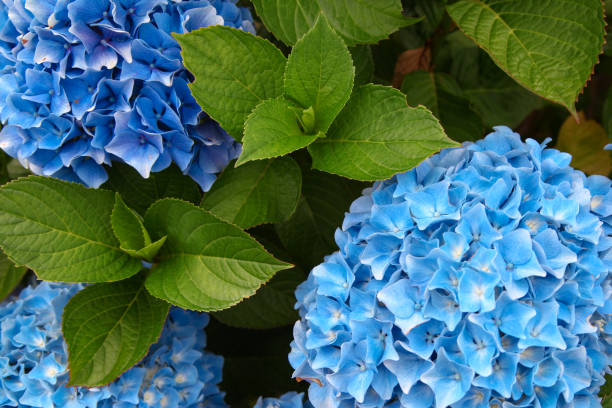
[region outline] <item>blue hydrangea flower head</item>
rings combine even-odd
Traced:
[[[208,322],[208,315],[175,308],[171,309],[159,341],[150,348],[147,356],[138,364],[126,372],[108,386],[91,388],[81,387],[65,387],[68,377],[66,345],[61,334],[61,319],[64,307],[70,298],[84,286],[77,284],[68,284],[43,282],[34,287],[27,287],[15,298],[0,305],[0,407],[46,408],[108,408],[112,407],[131,408],[194,408],[198,407],[225,408],[224,395],[219,389],[223,361],[222,357],[204,351],[206,340],[204,329]]]
[[[108,178],[103,166],[119,160],[129,164],[145,177],[174,163],[186,174],[190,175],[205,191],[209,189],[217,173],[240,152],[240,145],[201,111],[186,85],[193,79],[183,66],[179,45],[170,33],[185,33],[202,27],[223,24],[254,33],[250,11],[236,6],[236,0],[7,0],[0,3],[0,122],[4,126],[0,132],[0,148],[34,173],[83,183],[91,187],[98,187]]]
[[[612,360],[612,182],[606,176],[587,176],[570,166],[571,156],[530,139],[524,141],[507,127],[497,127],[484,140],[441,151],[411,170],[375,184],[354,201],[335,237],[339,250],[326,258],[295,291],[301,319],[295,324],[289,359],[297,379],[310,381],[309,400],[315,408],[362,407],[446,408],[527,407],[543,408],[600,406],[597,394]]]
[[[308,402],[304,402],[304,395],[301,393],[289,392],[284,394],[278,398],[266,398],[260,397],[257,401],[253,408],[313,408]]]

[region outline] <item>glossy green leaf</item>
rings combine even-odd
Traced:
[[[476,140],[482,137],[484,130],[480,116],[474,111],[469,100],[464,97],[462,91],[452,77],[443,73],[435,73],[423,71],[416,71],[405,75],[402,85],[402,90],[406,95],[408,104],[412,106],[425,105],[439,119],[444,129],[451,139],[458,141]]]
[[[120,195],[116,192],[114,206],[111,215],[111,225],[116,238],[119,240],[121,249],[138,250],[150,244],[151,242],[149,235],[145,228],[139,215],[125,204]]]
[[[318,14],[322,11],[332,26],[344,39],[349,46],[361,43],[375,43],[385,38],[402,27],[420,22],[421,18],[407,18],[402,15],[402,7],[401,0],[378,0],[374,2],[370,0],[252,0],[258,15],[263,21],[267,28],[279,39],[289,45],[295,44],[314,24]]]
[[[419,18],[408,18],[402,15],[402,0],[318,0],[321,9],[333,28],[344,38],[348,46],[363,43],[375,43],[385,38],[402,27],[417,23],[423,19]]]
[[[160,172],[153,172],[148,179],[142,178],[139,173],[130,166],[119,162],[114,162],[112,166],[107,169],[109,176],[109,180],[101,187],[113,190],[120,193],[128,206],[143,215],[148,207],[158,199],[170,197],[176,198],[191,202],[195,204],[200,202],[202,194],[198,185],[191,177],[183,175],[175,164]]]
[[[521,84],[543,97],[559,103],[575,114],[575,101],[591,74],[603,47],[605,29],[603,6],[600,0],[565,1],[549,0],[519,0],[502,2],[493,0],[461,0],[447,7],[448,12],[462,30],[488,52],[498,65]]]
[[[268,29],[280,40],[289,45],[295,44],[314,24],[317,17],[320,12],[320,8],[317,0],[252,0],[254,6],[258,16],[262,19]]]
[[[287,62],[284,80],[285,94],[289,98],[305,109],[313,107],[315,118],[314,130],[325,133],[335,118],[347,102],[352,91],[355,72],[350,52],[342,40],[332,29],[325,18],[321,15],[311,30],[295,44]]]
[[[365,181],[389,178],[394,174],[411,169],[430,155],[446,147],[458,145],[447,137],[437,119],[424,107],[411,108],[407,104],[404,95],[399,91],[389,87],[374,85],[366,85],[355,90],[351,98],[330,129],[326,137],[309,146],[309,151],[313,159],[314,168],[346,177]]]
[[[245,127],[245,134],[243,142],[243,151],[236,163],[236,167],[253,160],[267,159],[284,155],[307,146],[315,141],[321,134],[306,135],[300,127],[296,114],[296,108],[288,101],[282,98],[267,100],[258,105],[248,118]]]
[[[323,261],[323,256],[331,253],[337,249],[334,240],[334,232],[341,224],[345,213],[348,209],[351,202],[358,197],[367,184],[316,171],[306,171],[303,175],[302,197],[294,214],[288,221],[274,225],[280,239],[291,256],[303,270],[308,270]]]
[[[67,343],[70,374],[68,386],[98,386],[107,384],[137,363],[146,355],[150,345],[156,342],[160,335],[169,307],[167,303],[151,296],[144,287],[144,277],[140,275],[120,282],[98,284],[87,287],[71,298],[64,309],[62,325],[63,336]]]
[[[283,92],[283,76],[286,60],[278,48],[266,40],[241,30],[219,25],[201,29],[184,34],[174,34],[181,46],[184,65],[195,77],[195,81],[189,85],[195,98],[205,112],[218,122],[235,140],[242,140],[244,124],[248,116],[257,105],[264,100],[280,96]]]
[[[295,301],[294,292],[298,284],[304,281],[305,277],[303,272],[295,268],[278,273],[252,296],[244,300],[235,306],[213,314],[216,319],[229,326],[254,329],[268,329],[293,324],[299,317],[294,307]]]
[[[236,226],[220,219],[203,209],[182,201],[173,199],[162,199],[150,207],[145,216],[145,225],[154,240],[167,235],[166,243],[158,254],[158,264],[154,266],[146,282],[146,286],[150,293],[173,304],[189,309],[212,311],[227,308],[254,294],[256,290],[277,272],[292,266],[274,258],[253,238]]]
[[[4,253],[0,252],[0,300],[2,300],[8,296],[17,286],[27,272],[27,268],[23,267],[16,267],[7,257]]]
[[[251,162],[237,168],[228,166],[215,183],[210,191],[205,194],[201,207],[218,216],[245,229],[264,223],[271,223],[283,221],[290,217],[296,207],[301,191],[301,171],[296,162],[289,156],[275,159],[263,160]]]
[[[88,189],[81,185],[43,177],[31,176],[26,178],[22,178],[0,187],[0,246],[15,263],[26,266],[34,271],[40,279],[67,282],[101,282],[125,279],[137,273],[141,267],[140,261],[129,256],[120,249],[111,227],[111,214],[114,204],[114,195],[111,191]]]

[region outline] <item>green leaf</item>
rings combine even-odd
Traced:
[[[349,48],[355,68],[355,86],[362,85],[369,83],[372,81],[374,70],[374,63],[372,51],[369,45],[360,45]]]
[[[245,134],[243,142],[243,150],[235,166],[239,166],[249,161],[271,158],[284,155],[307,146],[315,141],[322,134],[307,135],[301,130],[293,105],[288,101],[282,98],[267,100],[258,105],[248,118],[245,127]]]
[[[168,237],[164,236],[156,241],[147,245],[143,248],[137,250],[133,250],[124,248],[121,249],[130,255],[137,258],[143,259],[149,262],[153,262],[155,257],[165,243],[167,238]]]
[[[0,301],[5,298],[13,291],[23,278],[27,272],[27,268],[23,267],[16,267],[7,257],[4,253],[0,252]]]
[[[603,150],[604,146],[609,143],[609,138],[605,130],[600,124],[593,120],[587,120],[583,113],[579,111],[579,116],[580,122],[578,123],[574,117],[570,116],[566,119],[559,131],[555,148],[568,153],[572,154],[572,166],[583,171],[589,175],[597,174],[607,176],[612,170],[612,160],[608,151]]]
[[[355,72],[350,53],[343,41],[332,29],[326,19],[321,15],[312,29],[295,44],[287,62],[284,80],[285,95],[305,109],[313,106],[315,117],[315,130],[325,133],[347,101],[352,91]]]
[[[115,192],[115,201],[111,216],[111,224],[114,234],[120,243],[120,247],[125,250],[139,250],[151,243],[150,237],[143,224],[141,219],[138,214],[126,205],[119,194]]]
[[[486,52],[482,50],[458,29],[446,36],[434,61],[434,65],[437,71],[443,71],[451,75],[463,90],[463,96],[471,102],[473,108],[483,120],[485,127],[489,128],[500,124],[504,124],[510,127],[517,127],[528,114],[544,105],[546,101],[531,92],[512,79],[495,64]]]
[[[162,199],[150,207],[145,216],[145,225],[154,239],[167,235],[166,243],[158,255],[159,262],[153,269],[147,280],[146,285],[151,294],[183,308],[208,311],[224,309],[237,303],[244,298],[253,295],[257,289],[277,272],[292,266],[274,258],[256,241],[238,227],[220,219],[203,209],[175,199]]]
[[[313,26],[316,19],[320,12],[320,8],[316,0],[252,0],[257,14],[263,21],[268,29],[280,40],[288,45],[293,45]]]
[[[191,177],[183,175],[178,168],[174,164],[165,170],[160,172],[152,173],[148,179],[142,178],[138,172],[128,165],[117,162],[114,162],[112,167],[106,168],[110,178],[103,186],[103,188],[111,189],[120,193],[128,206],[143,215],[148,207],[159,199],[170,197],[176,198],[191,202],[195,204],[200,202],[202,194],[197,184]]]
[[[463,89],[464,96],[471,102],[473,107],[483,119],[484,125],[488,128],[501,124],[513,127],[518,126],[529,113],[536,109],[543,107],[547,102],[520,85],[504,74],[494,81],[488,81],[483,77],[480,85],[476,87]]]
[[[99,386],[107,384],[137,363],[146,355],[151,344],[155,343],[160,336],[169,308],[167,303],[153,297],[145,289],[143,275],[138,275],[130,279],[119,282],[98,284],[87,287],[72,297],[64,308],[62,327],[63,335],[67,343],[70,378],[67,386]]]
[[[575,114],[575,101],[590,76],[602,50],[604,40],[605,26],[602,2],[598,0],[570,1],[555,1],[519,0],[508,2],[502,2],[491,0],[461,0],[447,7],[448,12],[462,30],[488,52],[498,65],[525,87],[546,98],[559,103]]]
[[[0,188],[0,246],[8,256],[19,265],[24,265],[33,270],[40,279],[67,282],[101,282],[125,279],[137,273],[141,267],[140,261],[131,257],[119,249],[119,243],[113,233],[110,220],[114,202],[114,195],[111,191],[89,189],[77,184],[44,177],[31,176],[8,183]]]
[[[141,218],[135,211],[131,209],[125,204],[120,195],[116,192],[115,197],[115,204],[111,216],[111,222],[114,233],[120,243],[120,248],[133,257],[140,258],[151,262],[164,244],[166,240],[165,236],[152,243],[148,232],[144,226]]]
[[[235,306],[219,312],[214,312],[214,317],[226,325],[242,328],[259,329],[268,329],[293,324],[299,317],[296,311],[293,307],[295,303],[295,297],[294,292],[298,284],[304,281],[305,277],[303,272],[295,268],[278,273],[251,297],[244,300]]]
[[[407,106],[405,96],[399,91],[392,88],[378,85],[366,85],[355,90],[351,98],[330,129],[326,137],[309,146],[309,151],[313,158],[313,167],[317,169],[354,179],[367,181],[388,178],[397,173],[408,170],[442,148],[458,145],[446,136],[437,119],[424,107],[411,108]]]
[[[482,137],[484,130],[480,116],[472,109],[471,104],[463,95],[462,91],[452,77],[443,73],[435,73],[423,71],[416,71],[405,75],[402,85],[402,91],[406,94],[408,104],[412,106],[425,105],[438,118],[449,137],[457,141],[476,140]]]
[[[337,33],[342,36],[348,45],[353,45],[361,43],[375,43],[385,38],[402,27],[417,23],[422,18],[407,18],[403,16],[401,0],[378,0],[374,3],[370,0],[253,0],[257,14],[263,21],[268,29],[279,39],[288,45],[294,45],[313,25],[321,10]]]
[[[220,124],[237,142],[242,139],[244,124],[251,111],[262,101],[283,95],[283,77],[286,61],[280,50],[268,41],[241,30],[219,25],[200,29],[184,34],[174,34],[181,46],[184,65],[195,77],[195,81],[189,85],[193,95],[203,110]]]
[[[201,206],[219,217],[239,226],[244,230],[263,223],[271,223],[283,221],[290,217],[295,210],[301,191],[301,171],[296,162],[290,156],[281,158],[251,162],[237,168],[228,166],[215,183],[210,191],[205,194]]]
[[[375,43],[385,38],[402,27],[417,23],[423,18],[408,18],[402,15],[402,0],[380,0],[376,1],[366,0],[319,0],[319,4],[325,16],[337,33],[341,35],[349,46],[361,43]]]
[[[334,232],[341,224],[350,203],[359,196],[366,184],[329,174],[316,171],[307,171],[303,174],[302,197],[294,214],[288,221],[274,225],[280,239],[292,258],[296,260],[303,270],[309,270],[323,260],[323,256],[332,252],[337,248],[334,241]]]
[[[414,0],[414,8],[418,15],[424,16],[424,19],[421,24],[424,32],[425,38],[427,38],[433,34],[440,23],[445,12],[446,0]]]

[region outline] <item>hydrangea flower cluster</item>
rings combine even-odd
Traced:
[[[26,287],[15,300],[4,303],[0,308],[0,407],[45,408],[53,407],[76,408],[139,407],[143,408],[212,407],[225,407],[224,394],[218,389],[223,362],[221,357],[203,351],[206,341],[204,328],[208,322],[208,315],[175,308],[171,310],[159,341],[151,347],[146,358],[108,386],[96,388],[74,387],[64,387],[68,380],[66,345],[61,334],[61,318],[63,309],[69,298],[81,289],[83,285],[43,282],[35,287]]]
[[[290,360],[296,377],[310,381],[309,398],[314,407],[383,407],[436,408],[534,407],[543,408],[600,406],[597,394],[612,357],[611,291],[612,243],[612,182],[603,176],[587,176],[569,166],[572,156],[531,140],[523,141],[507,127],[498,127],[483,140],[440,152],[410,171],[375,184],[353,203],[335,237],[340,250],[326,258],[296,290],[301,320],[295,324]]]
[[[253,32],[252,18],[248,9],[236,7],[235,0],[7,0],[0,2],[0,121],[5,126],[0,133],[0,148],[36,174],[61,178],[98,188],[108,177],[102,165],[124,160],[146,178],[153,171],[163,170],[173,162],[186,174],[190,175],[205,191],[209,189],[217,173],[239,153],[240,146],[212,120],[205,118],[187,86],[192,79],[183,66],[178,43],[169,33],[184,33],[206,26],[223,24]]]
[[[284,394],[278,398],[266,398],[260,397],[256,403],[253,408],[311,408],[311,405],[307,402],[303,401],[304,397],[302,393],[290,392]]]

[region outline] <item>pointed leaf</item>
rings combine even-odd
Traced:
[[[322,11],[332,26],[344,39],[348,45],[354,45],[360,43],[375,43],[385,38],[402,27],[420,22],[422,18],[407,18],[402,15],[402,7],[401,0],[379,0],[375,2],[368,0],[252,0],[258,15],[263,21],[267,28],[279,39],[288,45],[293,45],[313,26],[318,14]]]
[[[126,205],[119,194],[115,192],[115,203],[111,215],[111,223],[115,236],[119,241],[122,249],[135,250],[141,249],[151,243],[150,238],[139,216],[131,209]]]
[[[168,237],[164,236],[154,242],[149,244],[143,248],[136,250],[122,248],[123,251],[134,257],[143,259],[149,262],[153,262],[155,257],[164,244],[167,238]]]
[[[237,142],[242,139],[244,124],[248,116],[258,103],[264,100],[281,96],[283,91],[282,81],[286,60],[278,48],[266,40],[241,30],[219,25],[201,29],[184,34],[174,34],[181,46],[184,65],[196,77],[195,81],[189,85],[195,98],[204,111],[219,123]]]
[[[315,115],[315,130],[325,133],[347,101],[352,91],[354,78],[354,69],[350,53],[343,41],[332,29],[326,19],[322,15],[311,30],[295,44],[287,62],[284,80],[285,93],[288,98],[296,102],[304,109],[313,107]]]
[[[27,272],[27,268],[23,267],[17,267],[8,259],[4,253],[0,252],[0,300],[2,300],[8,296],[17,286]]]
[[[423,18],[408,18],[402,15],[402,0],[380,0],[376,1],[366,0],[318,0],[319,4],[323,13],[337,33],[341,35],[349,46],[361,43],[375,43],[385,38],[402,27],[417,23]]]
[[[291,103],[282,98],[267,100],[258,105],[248,118],[245,127],[245,134],[243,142],[243,151],[235,165],[238,166],[249,161],[276,157],[284,155],[307,146],[315,141],[321,134],[308,135],[303,132],[299,125],[295,110]]]
[[[262,19],[268,29],[280,40],[289,45],[293,45],[313,26],[318,14],[320,13],[320,8],[316,0],[252,0],[258,16]]]
[[[605,25],[603,7],[601,0],[567,1],[541,0],[522,0],[501,2],[492,0],[461,0],[447,7],[448,12],[462,30],[488,52],[498,65],[521,84],[543,97],[559,103],[575,114],[575,101],[592,73],[604,43]]]
[[[0,187],[0,245],[6,254],[19,265],[25,265],[34,271],[40,279],[67,282],[99,282],[121,280],[136,274],[141,268],[140,261],[131,257],[119,249],[119,241],[114,236],[111,225],[111,214],[114,204],[114,195],[111,191],[88,189],[81,185],[38,176],[25,177]]]
[[[112,381],[143,358],[151,345],[159,338],[169,307],[167,303],[151,296],[144,288],[144,276],[138,275],[122,282],[97,284],[84,289],[71,298],[64,309],[62,327],[63,334],[67,344],[70,375],[68,386],[97,386],[104,385]]]
[[[217,216],[245,229],[264,223],[271,223],[283,221],[290,217],[296,207],[301,191],[301,171],[296,162],[290,156],[274,159],[251,162],[237,168],[228,166],[203,199],[201,206]]]
[[[355,90],[351,98],[330,129],[326,138],[321,138],[308,149],[313,158],[313,167],[317,169],[354,179],[367,181],[388,178],[395,174],[412,168],[429,156],[443,148],[459,145],[446,136],[437,119],[424,107],[411,108],[407,105],[404,95],[393,88],[376,85],[366,85]]]
[[[167,240],[158,255],[159,262],[153,269],[147,280],[146,285],[151,294],[183,308],[208,311],[224,309],[237,303],[244,298],[253,295],[257,289],[277,272],[292,266],[274,258],[253,238],[236,226],[220,219],[203,209],[175,199],[163,199],[151,206],[145,216],[145,224],[154,240],[167,234]]]

